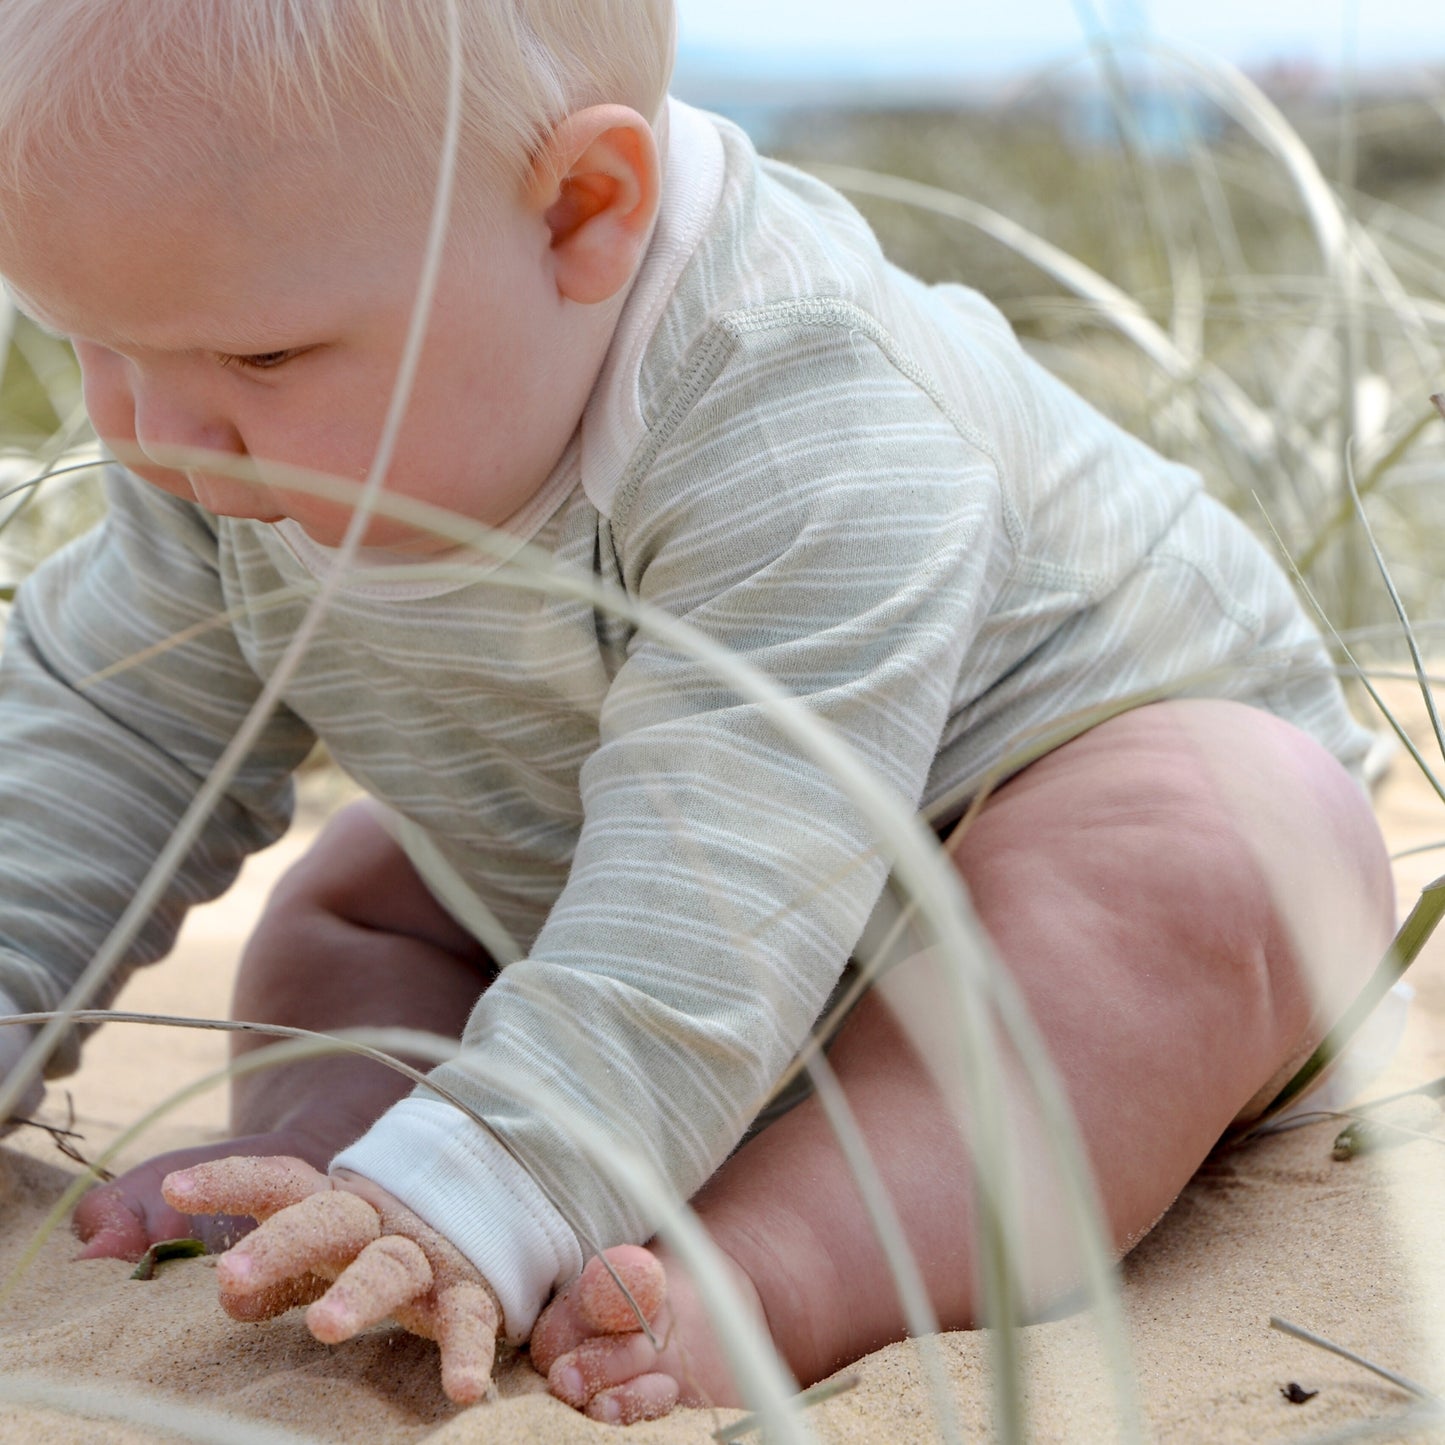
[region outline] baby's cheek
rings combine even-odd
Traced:
[[[102,347],[78,340],[73,342],[73,348],[81,369],[84,401],[93,425],[106,442],[134,440],[134,400],[126,379],[123,359]]]

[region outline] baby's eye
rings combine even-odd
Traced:
[[[266,371],[276,369],[300,354],[302,347],[245,355],[226,355],[221,357],[221,365],[228,367],[232,366],[247,370]]]

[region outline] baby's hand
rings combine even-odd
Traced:
[[[256,1217],[262,1224],[219,1260],[220,1303],[232,1317],[252,1322],[307,1304],[306,1322],[315,1338],[337,1345],[391,1315],[409,1330],[439,1343],[443,1391],[457,1404],[472,1404],[486,1396],[503,1314],[491,1288],[458,1249],[371,1181],[343,1171],[329,1178],[297,1158],[219,1159],[168,1175],[161,1186],[168,1204],[185,1214],[226,1213]]]
[[[84,1245],[78,1259],[113,1258],[137,1260],[155,1243],[185,1237],[199,1238],[210,1253],[220,1253],[253,1229],[251,1218],[217,1215],[190,1216],[171,1207],[162,1196],[162,1182],[170,1174],[208,1162],[241,1154],[295,1157],[307,1151],[309,1141],[285,1132],[255,1135],[171,1151],[144,1161],[114,1180],[91,1189],[76,1206],[71,1228]],[[329,1158],[329,1153],[312,1157]]]

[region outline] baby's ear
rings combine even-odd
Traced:
[[[559,293],[585,305],[606,301],[627,286],[647,244],[659,204],[661,181],[660,161],[654,131],[639,113],[618,104],[590,107],[567,117],[555,128],[534,165],[531,201],[543,212],[552,237],[551,249]]]

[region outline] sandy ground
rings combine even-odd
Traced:
[[[1368,1438],[1421,1439],[1399,1423],[1412,1398],[1397,1386],[1268,1328],[1274,1314],[1330,1337],[1411,1378],[1445,1385],[1445,1303],[1445,1252],[1430,1203],[1445,1196],[1445,1148],[1429,1140],[1343,1163],[1330,1158],[1337,1125],[1326,1122],[1216,1155],[1125,1265],[1123,1296],[1144,1438],[1165,1442],[1242,1442],[1360,1438],[1351,1427],[1376,1421]],[[123,1263],[72,1261],[73,1245],[63,1227],[50,1236],[0,1307],[0,1441],[148,1442],[167,1438],[414,1442],[587,1441],[615,1437],[548,1398],[522,1354],[503,1360],[497,1401],[461,1412],[440,1394],[432,1346],[385,1327],[334,1351],[313,1341],[295,1317],[250,1327],[227,1320],[216,1307],[210,1261],[168,1264],[151,1283],[132,1282]],[[945,1438],[932,1378],[941,1370],[964,1439],[989,1439],[989,1338],[971,1332],[889,1347],[860,1362],[856,1387],[810,1412],[807,1423],[821,1441],[898,1442]],[[92,1153],[173,1088],[221,1064],[225,1046],[218,1035],[112,1025],[91,1041],[84,1071],[68,1084],[78,1127]],[[118,1006],[180,1014],[224,1015],[239,942],[271,883],[304,844],[304,829],[254,861],[229,897],[194,914],[174,957],[132,981]],[[1045,1441],[1109,1441],[1122,1433],[1091,1320],[1081,1317],[1027,1329],[1029,1438]],[[74,1171],[42,1135],[25,1130],[0,1147],[0,1272],[14,1267]],[[1421,1084],[1445,1072],[1445,936],[1411,972],[1418,995],[1399,1054],[1368,1096]],[[1379,807],[1396,850],[1445,838],[1445,807],[1404,762],[1381,790]],[[177,1110],[131,1158],[221,1134],[225,1100],[214,1092]],[[739,1412],[686,1411],[628,1432],[636,1442],[703,1442]],[[1402,911],[1445,864],[1445,851],[1398,862]],[[35,1403],[59,1384],[71,1392],[64,1410]],[[63,1119],[66,1089],[52,1088],[46,1117]],[[226,1433],[242,1420],[266,1426],[265,1435]],[[1291,1383],[1315,1395],[1300,1405],[1284,1397]]]

